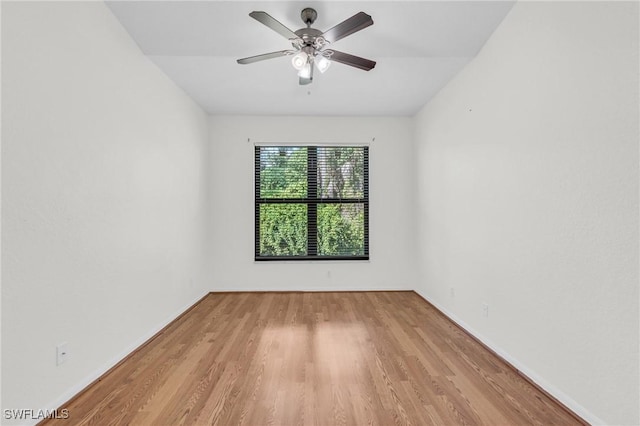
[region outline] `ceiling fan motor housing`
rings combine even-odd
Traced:
[[[313,46],[317,39],[322,36],[322,32],[316,29],[308,27],[309,28],[303,28],[296,31],[295,30],[295,34],[303,41],[304,45],[309,46]]]

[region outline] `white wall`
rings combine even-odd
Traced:
[[[421,273],[418,291],[468,328],[592,423],[639,424],[638,166],[638,3],[598,2],[518,2],[477,57],[416,116],[416,169],[418,173],[418,203]],[[481,304],[489,304],[489,317],[483,318]]]
[[[638,4],[623,3],[518,3],[476,59],[414,119],[408,118],[207,116],[146,59],[102,3],[2,3],[2,408],[55,408],[209,290],[338,290],[415,288],[591,422],[640,424],[638,412]],[[371,142],[371,260],[367,262],[254,262],[253,193],[253,142]],[[72,355],[66,364],[55,367],[55,344],[67,341]],[[482,317],[481,303],[489,303],[489,318]]]
[[[55,408],[189,306],[209,290],[203,274],[205,246],[208,124],[206,114],[149,61],[141,52],[102,2],[2,2],[2,339],[2,409],[32,409]],[[66,340],[71,355],[66,364],[56,367],[55,345]]]
[[[269,290],[300,290],[412,289],[415,279],[411,245],[412,237],[410,201],[413,188],[411,177],[412,121],[408,118],[369,118],[216,116],[211,118],[211,197],[215,205],[211,213],[213,252],[211,258],[214,266],[212,274],[213,290],[224,291]],[[254,146],[255,142],[292,143],[370,143],[370,262],[254,262]]]

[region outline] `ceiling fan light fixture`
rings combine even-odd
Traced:
[[[330,67],[331,63],[331,61],[326,57],[322,55],[318,55],[317,57],[316,55],[315,62],[317,67],[320,72],[323,73]]]
[[[308,64],[309,60],[307,53],[306,53],[302,51],[299,52],[293,56],[291,61],[294,68],[299,71],[303,69]]]
[[[312,64],[310,63],[308,63],[302,67],[298,72],[298,76],[304,79],[310,79],[311,75],[311,70]]]

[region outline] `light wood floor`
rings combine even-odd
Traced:
[[[157,337],[64,407],[69,410],[69,420],[59,420],[61,425],[79,424],[246,425],[443,425],[466,424],[473,425],[580,424],[579,420],[523,379],[511,368],[481,346],[413,292],[355,292],[351,293],[247,293],[211,294]]]

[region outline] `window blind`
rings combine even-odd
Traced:
[[[367,260],[369,256],[369,168],[368,147],[364,146],[255,146],[255,260]]]

